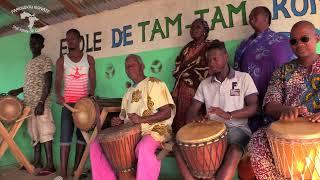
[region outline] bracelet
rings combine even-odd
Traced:
[[[229,120],[232,120],[233,117],[231,112],[227,112],[229,115]]]
[[[44,104],[44,102],[42,101],[37,102],[40,103]]]

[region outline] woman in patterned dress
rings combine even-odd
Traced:
[[[173,70],[173,75],[176,79],[176,81],[173,92],[173,96],[177,109],[175,118],[172,126],[175,134],[180,128],[186,124],[185,115],[190,105],[191,105],[192,99],[200,82],[207,77],[208,73],[208,69],[206,63],[205,57],[205,53],[209,43],[207,39],[209,31],[209,27],[207,22],[203,18],[198,18],[192,23],[190,31],[190,35],[193,40],[186,45],[182,50],[180,54],[176,60],[176,67],[174,71]]]

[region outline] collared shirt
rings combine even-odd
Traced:
[[[279,103],[288,106],[302,106],[307,107],[309,113],[315,113],[320,112],[320,101],[319,97],[320,93],[319,87],[320,77],[320,55],[314,63],[313,63],[311,67],[305,67],[299,64],[297,60],[294,60],[277,69],[273,74],[264,101],[264,105],[265,105],[271,102],[275,103]]]
[[[141,126],[142,135],[150,134],[154,139],[161,142],[169,140],[171,137],[171,125],[176,112],[175,104],[167,87],[164,82],[156,78],[148,77],[138,83],[134,86],[130,87],[124,96],[122,100],[120,118],[124,120],[125,123],[129,123],[128,113],[134,113],[140,116],[149,116],[154,114],[158,112],[160,107],[162,107],[166,105],[170,105],[171,109],[171,117],[165,120],[155,123],[142,123]]]
[[[245,98],[249,95],[258,93],[257,89],[250,75],[247,73],[236,71],[231,68],[226,79],[221,83],[217,78],[212,76],[207,78],[201,82],[194,97],[197,100],[205,104],[207,112],[210,107],[218,107],[227,112],[243,109],[245,106]],[[247,124],[247,118],[243,119],[237,119],[225,120],[218,116],[213,114],[209,114],[209,119],[225,122],[227,126],[238,127],[244,130],[249,134],[252,134]]]

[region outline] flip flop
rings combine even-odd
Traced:
[[[55,171],[46,170],[42,170],[35,175],[37,176],[46,176],[51,175],[55,173]]]

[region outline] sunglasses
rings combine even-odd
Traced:
[[[300,39],[300,40],[302,43],[306,43],[309,42],[310,38],[307,36],[302,36]],[[292,38],[292,39],[289,40],[290,43],[293,47],[293,45],[297,45],[299,40],[297,39]]]

